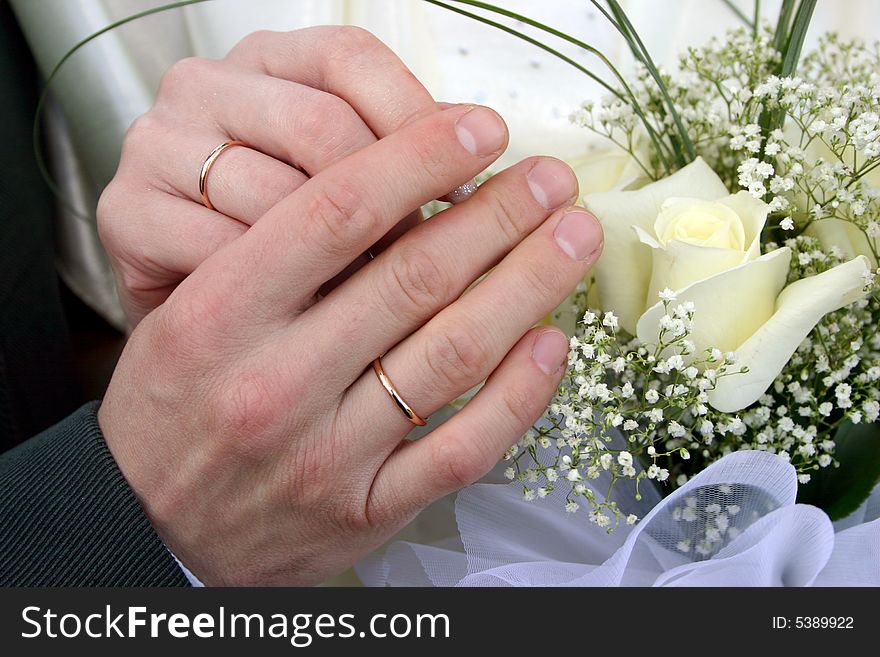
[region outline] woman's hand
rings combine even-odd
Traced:
[[[541,414],[561,377],[568,350],[566,335],[551,327],[530,328],[570,292],[600,254],[602,229],[590,214],[569,205],[577,195],[576,179],[566,164],[547,158],[528,159],[495,176],[466,201],[409,230],[377,257],[319,300],[316,292],[411,212],[486,168],[505,148],[508,133],[499,116],[486,108],[457,106],[416,119],[397,113],[384,127],[407,126],[322,170],[269,209],[256,225],[216,253],[198,252],[204,262],[186,261],[195,271],[134,330],[98,415],[108,445],[164,542],[207,584],[313,584],[339,572],[385,540],[428,503],[481,477]],[[384,367],[400,394],[424,418],[487,377],[489,381],[462,411],[419,441],[404,440],[412,425],[390,399],[369,365],[382,354]],[[162,226],[196,242],[215,234],[213,246],[230,239],[210,231],[222,216],[195,213],[188,204],[182,216],[169,211]],[[216,198],[229,209],[249,189],[248,159],[237,169],[228,159],[230,193]],[[185,158],[191,145],[200,155],[211,140],[178,145],[177,157]],[[490,275],[462,296],[472,282],[494,266]],[[238,155],[276,168],[256,153]],[[254,197],[253,218],[264,209]],[[229,88],[224,102],[243,89]]]
[[[413,121],[439,110],[432,97],[391,51],[373,36],[359,28],[326,26],[285,33],[259,32],[246,37],[223,60],[187,59],[177,62],[163,79],[154,107],[135,122],[127,134],[117,175],[104,192],[98,208],[98,227],[116,274],[120,296],[132,327],[167,298],[171,291],[207,257],[242,234],[268,210],[318,172]],[[235,138],[251,146],[227,149],[210,171],[209,188],[214,212],[201,205],[199,174],[202,163],[216,146]],[[422,219],[416,210],[385,236],[373,253]]]

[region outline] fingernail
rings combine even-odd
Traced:
[[[504,145],[507,133],[505,124],[495,112],[486,108],[477,106],[467,112],[459,118],[455,126],[456,135],[464,148],[474,156],[485,156],[499,151]]]
[[[477,185],[476,180],[472,180],[462,185],[461,185],[445,195],[439,200],[448,202],[454,204],[460,203],[470,198],[477,189]]]
[[[542,159],[532,168],[527,177],[527,182],[534,197],[541,206],[549,210],[557,208],[569,201],[576,195],[577,181],[570,167],[560,161],[552,159]]]
[[[567,359],[568,349],[568,342],[564,335],[558,331],[552,330],[546,330],[537,335],[533,344],[531,356],[534,361],[545,374],[553,374],[559,371]]]
[[[572,259],[582,261],[587,260],[601,249],[603,238],[602,229],[597,219],[591,214],[581,209],[574,209],[565,214],[554,231],[554,236],[560,248]]]

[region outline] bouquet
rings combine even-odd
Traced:
[[[610,531],[640,519],[615,500],[614,488],[629,487],[628,499],[639,500],[646,486],[668,495],[722,456],[745,449],[766,452],[795,467],[800,499],[822,507],[834,520],[853,512],[880,479],[880,337],[877,332],[880,306],[875,279],[880,235],[880,59],[879,47],[824,34],[814,52],[800,55],[815,2],[785,0],[775,26],[739,14],[746,25],[682,54],[677,72],[659,70],[617,1],[594,4],[630,45],[637,68],[625,77],[599,52],[573,37],[484,2],[457,2],[513,18],[597,55],[614,77],[602,102],[585,104],[572,120],[604,138],[610,148],[573,163],[586,187],[601,178],[609,190],[586,195],[585,204],[602,222],[606,238],[603,258],[552,319],[572,332],[567,375],[542,420],[506,453],[505,478],[521,483],[522,496],[529,501],[555,494],[570,513],[585,511],[590,521]],[[681,541],[678,550],[708,555],[720,549],[737,506],[718,510],[699,541]],[[566,59],[596,80],[598,75],[539,41],[479,15],[445,6],[513,32]],[[684,522],[697,518],[693,504],[677,511]]]
[[[674,74],[658,69],[618,1],[591,2],[629,45],[635,65],[633,75],[622,75],[602,52],[575,37],[499,7],[472,0],[441,5],[514,34],[570,63],[609,91],[601,103],[586,103],[572,120],[602,137],[608,146],[572,163],[586,193],[584,205],[600,219],[605,232],[605,252],[591,273],[550,319],[572,334],[566,375],[543,418],[505,454],[499,483],[480,483],[460,492],[453,505],[458,537],[429,545],[401,542],[359,564],[358,573],[367,584],[467,586],[613,586],[880,585],[878,538],[880,527],[880,384],[879,302],[876,281],[880,228],[880,49],[825,34],[814,51],[800,57],[816,0],[783,0],[776,24],[762,24],[757,1],[752,19],[728,2],[745,25],[701,47],[687,48]],[[519,28],[524,25],[593,54],[611,80]],[[518,21],[515,27],[462,8],[462,4]]]

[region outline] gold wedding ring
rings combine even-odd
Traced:
[[[236,146],[246,146],[245,143],[239,140],[230,140],[221,144],[214,148],[205,160],[201,168],[199,179],[199,190],[202,202],[210,211],[215,209],[208,196],[208,188],[207,184],[208,176],[213,165],[223,152],[229,148]]]
[[[373,369],[382,385],[397,406],[409,421],[418,426],[423,426],[427,424],[409,405],[398,392],[382,367],[381,358],[376,358],[372,364]]]

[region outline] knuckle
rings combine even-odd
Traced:
[[[424,125],[414,128],[411,133],[413,137],[407,141],[415,162],[429,180],[434,180],[448,178],[452,172],[454,160],[449,157],[446,146],[446,131],[437,130],[437,124],[433,121],[428,121]]]
[[[326,184],[317,188],[307,203],[306,215],[308,219],[308,224],[314,232],[312,244],[315,248],[324,250],[328,255],[337,257],[348,253],[353,242],[357,241],[361,236],[375,233],[381,219],[364,200],[364,194],[348,182],[336,180],[330,185]]]
[[[218,334],[223,335],[228,333],[227,328],[231,320],[229,316],[228,301],[216,292],[188,290],[185,294],[172,294],[164,304],[162,314],[168,341],[163,349],[168,349],[170,344],[182,351],[191,351],[197,353],[210,349],[213,342],[212,337]],[[181,288],[175,292],[184,292]]]
[[[522,278],[522,290],[531,295],[531,298],[543,300],[552,304],[558,300],[561,301],[570,291],[567,287],[562,273],[559,268],[542,261],[524,262],[519,271]]]
[[[130,295],[137,295],[141,293],[149,292],[155,289],[155,284],[150,278],[137,268],[125,263],[124,261],[120,261],[117,266],[116,271],[116,280],[121,290]]]
[[[214,61],[201,57],[188,57],[175,61],[161,78],[157,98],[163,98],[167,96],[176,96],[192,88],[194,83],[203,79],[213,68]]]
[[[471,440],[463,440],[456,436],[455,437],[434,441],[432,445],[432,462],[437,464],[436,473],[445,489],[460,489],[470,485],[484,475],[487,470],[491,467],[491,463],[487,464],[475,441]]]
[[[490,363],[489,352],[482,339],[478,338],[479,333],[461,324],[452,329],[440,330],[433,338],[428,341],[424,361],[431,372],[443,385],[455,391],[466,390],[482,380]]]
[[[175,365],[175,370],[184,369],[184,360],[180,357],[182,328],[179,322],[163,308],[159,311],[148,314],[138,325],[137,330],[143,337],[144,348],[146,353],[159,354],[169,358]]]
[[[225,436],[232,441],[232,447],[237,451],[241,449],[253,457],[264,453],[259,438],[275,421],[279,408],[276,389],[267,378],[265,374],[252,372],[247,374],[234,376],[224,381],[212,396],[210,404],[211,417],[218,427],[220,436]]]
[[[113,257],[118,257],[122,247],[122,237],[121,230],[123,223],[119,218],[119,211],[123,206],[125,194],[122,189],[122,184],[116,176],[104,189],[98,201],[96,212],[97,226],[99,237],[106,251]]]
[[[277,38],[280,33],[265,29],[261,29],[250,33],[241,38],[229,52],[229,57],[234,57],[242,54],[249,53],[260,52],[270,40]]]
[[[208,393],[199,398],[205,403],[208,413],[215,410],[223,417],[223,408],[214,408],[213,400],[215,396],[209,380],[210,373],[216,371],[218,367],[228,367],[228,351],[223,337],[230,333],[228,326],[221,325],[224,314],[223,310],[224,304],[215,298],[219,295],[195,294],[182,294],[179,287],[140,322],[137,329],[143,336],[141,343],[146,353],[162,359],[176,372],[181,382],[187,381],[189,386],[207,386]],[[146,289],[150,280],[133,278],[124,284],[133,290],[130,296],[138,297],[138,289]],[[226,362],[221,362],[220,352],[227,353]],[[223,381],[229,377],[224,374]]]
[[[524,207],[514,201],[516,196],[490,186],[485,189],[482,204],[483,211],[490,216],[509,243],[517,243],[528,233],[534,226],[524,218]]]
[[[387,290],[397,290],[396,298],[387,300],[389,308],[397,310],[400,296],[413,314],[421,316],[443,306],[451,292],[451,283],[448,275],[437,265],[435,258],[421,248],[411,246],[399,249],[399,253],[392,253],[389,262],[390,276],[394,284],[390,286],[381,285],[380,292],[387,295]]]
[[[503,413],[502,417],[509,417],[514,419],[518,426],[524,427],[531,426],[536,419],[534,410],[535,404],[535,396],[521,386],[513,385],[508,387],[501,393],[501,409]]]
[[[155,141],[155,134],[158,129],[158,120],[153,111],[149,111],[134,119],[126,132],[123,142],[123,149],[130,149],[140,145],[149,143]]]
[[[322,94],[316,97],[309,96],[308,101],[310,107],[309,111],[290,111],[290,108],[299,108],[303,102],[302,94],[297,91],[283,90],[282,94],[289,94],[295,97],[292,101],[279,103],[278,107],[286,114],[278,121],[284,126],[283,131],[295,135],[307,136],[311,149],[321,156],[321,160],[328,164],[347,154],[356,147],[366,145],[367,129],[363,127],[363,122],[352,107],[344,100],[332,94]],[[291,153],[292,160],[302,160],[302,153]]]
[[[368,31],[360,27],[352,25],[334,26],[328,43],[332,44],[332,55],[341,59],[349,59],[353,57],[361,57],[367,52],[381,46],[380,40]]]
[[[168,128],[163,125],[155,107],[144,114],[137,117],[131,124],[127,130],[122,143],[120,159],[120,171],[131,170],[136,173],[151,169],[152,157],[156,150],[157,141],[168,132]]]

